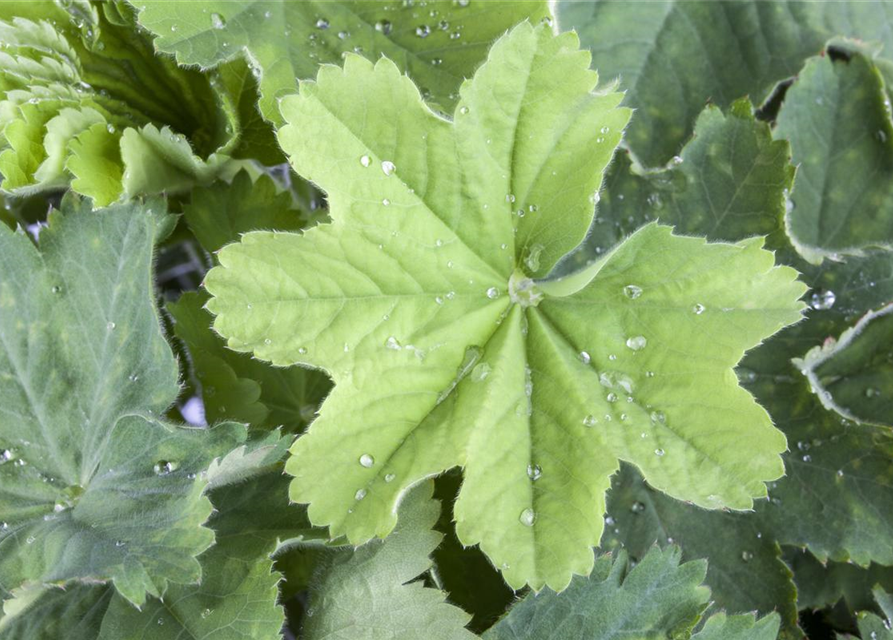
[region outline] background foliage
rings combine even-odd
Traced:
[[[893,574],[893,313],[893,119],[893,5],[883,2],[561,0],[550,7],[541,1],[473,0],[298,2],[274,0],[0,2],[0,266],[0,638],[318,638],[622,638],[891,638]],[[333,457],[306,457],[313,438],[301,437],[333,387],[325,372],[285,364],[317,361],[255,345],[258,357],[232,350],[214,328],[204,276],[241,249],[220,250],[254,230],[313,231],[302,238],[319,238],[348,215],[393,220],[411,210],[413,193],[390,191],[383,160],[408,189],[441,193],[447,203],[500,203],[516,260],[533,276],[569,274],[605,256],[649,221],[675,227],[675,233],[758,248],[754,235],[807,286],[805,319],[773,335],[768,329],[735,349],[748,352],[726,382],[750,391],[786,439],[784,474],[739,502],[707,503],[624,452],[604,468],[605,515],[590,497],[563,510],[590,508],[575,578],[547,580],[564,591],[531,592],[515,558],[493,563],[497,543],[469,546],[494,534],[462,526],[470,511],[456,468],[432,480],[396,482],[383,530],[353,530],[289,500],[290,476],[309,468],[322,489],[348,485],[343,473],[327,476]],[[400,156],[354,146],[345,129],[374,115],[397,134],[374,143]],[[566,194],[546,181],[515,191],[515,176],[548,161],[563,177],[582,167]],[[320,264],[322,249],[289,282],[314,283],[348,258]],[[690,358],[716,348],[731,329],[714,328],[682,347]],[[430,135],[431,166],[394,142],[408,134]],[[533,252],[536,215],[547,220],[553,195],[564,213]],[[531,83],[519,61],[534,51],[557,65]],[[461,230],[473,214],[459,207],[455,232],[484,246],[499,230]],[[348,206],[361,187],[367,152],[375,173],[365,209]],[[564,146],[539,142],[574,116],[579,127]],[[549,467],[525,458],[519,475],[547,487]],[[461,166],[450,174],[445,131],[455,128]],[[736,268],[719,288],[742,296],[745,268]],[[615,111],[616,122],[585,115],[587,100]],[[384,250],[345,242],[354,258]],[[341,89],[331,63],[355,75]],[[500,36],[526,20],[540,29],[516,29],[489,53]],[[502,121],[513,99],[528,109]],[[354,173],[330,169],[342,153]],[[444,458],[419,478],[456,464]],[[450,380],[463,363],[443,360]],[[360,452],[344,449],[356,472]],[[627,106],[635,111],[621,141]],[[414,376],[432,371],[419,360]],[[418,265],[436,252],[419,251]]]

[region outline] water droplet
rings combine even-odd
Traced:
[[[672,158],[672,164],[677,166],[683,164],[684,160],[681,156],[677,155]]]
[[[36,541],[36,537],[32,535],[30,536],[28,536],[26,540],[26,543],[30,545],[34,543]]]
[[[609,354],[608,359],[611,361],[616,361],[617,357],[615,354]]]
[[[264,340],[264,344],[266,345],[270,345],[272,344],[272,340],[269,338],[265,338]]]
[[[375,30],[387,36],[391,32],[392,28],[392,23],[387,20],[379,20],[375,25]]]
[[[354,497],[356,501],[360,501],[364,499],[366,497],[367,493],[366,489],[360,488],[362,489],[357,490]]]
[[[61,293],[62,289],[62,287],[57,285],[54,285],[51,289],[52,293],[56,294]]]
[[[811,455],[807,454],[803,456],[802,457],[802,461],[806,463],[808,463],[812,461]]]
[[[594,427],[598,422],[596,417],[590,414],[585,417],[582,422],[584,426],[589,427]]]
[[[615,393],[611,392],[609,392],[606,396],[607,401],[612,403],[617,401],[618,397]]]
[[[392,350],[401,350],[402,346],[398,340],[393,336],[387,338],[385,344],[386,348]]]
[[[420,38],[426,38],[431,32],[430,26],[426,25],[421,25],[415,28],[415,32],[416,36]]]
[[[165,461],[163,460],[156,463],[153,468],[154,472],[158,475],[166,475],[171,473],[177,469],[177,463],[170,461]]]
[[[211,609],[206,608],[202,611],[201,615],[202,619],[205,619],[210,616],[212,612]]]
[[[659,448],[658,448],[654,450],[655,455],[656,455],[659,457],[661,457],[665,455],[665,451],[663,449]]]
[[[385,482],[388,483],[392,482],[395,478],[395,474],[391,473],[387,473],[384,477]]]
[[[538,465],[532,464],[527,466],[527,474],[530,480],[536,482],[542,475],[542,468]]]
[[[302,355],[304,355],[307,353],[307,349],[305,347],[301,347],[298,349],[298,353]]]
[[[113,134],[117,131],[116,130],[115,126],[112,124],[108,124],[106,128],[106,129],[109,134]]]
[[[489,299],[494,299],[498,298],[500,294],[499,290],[495,287],[489,287],[491,288],[487,289],[486,294]]]
[[[519,521],[525,526],[529,527],[533,526],[536,520],[536,515],[533,509],[527,508],[522,511],[519,517]]]
[[[226,24],[225,18],[220,14],[215,12],[210,15],[211,23],[213,28],[219,30],[225,28]]]
[[[441,305],[444,303],[444,298],[440,296],[436,296],[435,299],[436,304]]]
[[[268,19],[272,17],[272,11],[268,11],[270,10],[264,12],[264,18]]]
[[[505,199],[507,203],[514,203],[516,199],[515,195],[511,194],[507,194]]]
[[[585,351],[581,351],[579,355],[579,357],[580,361],[584,364],[590,364],[591,360],[591,357],[589,353]]]
[[[459,112],[461,115],[465,115],[469,113],[469,108],[466,106],[462,106],[461,108],[460,106]]]
[[[639,297],[642,293],[642,289],[640,287],[630,284],[632,285],[626,285],[623,289],[624,294],[630,299],[635,299]]]
[[[536,272],[540,266],[540,258],[545,246],[541,244],[534,244],[529,248],[527,256],[524,263],[531,272]]]
[[[471,375],[472,381],[476,382],[480,382],[487,378],[490,373],[492,369],[490,365],[486,362],[482,362],[477,365],[473,368]]]
[[[630,509],[632,513],[637,514],[642,513],[645,509],[645,505],[641,502],[637,501],[632,504]]]
[[[369,454],[364,454],[359,457],[359,462],[363,467],[367,468],[371,468],[374,464],[374,458]]]
[[[865,396],[868,398],[872,398],[880,396],[881,392],[876,388],[872,387],[868,387],[865,391]]]
[[[170,28],[171,33],[172,32],[176,32],[177,31],[177,27],[176,25],[172,25]]]
[[[369,155],[364,155],[360,157],[360,162],[363,167],[369,167],[371,163],[371,159]]]
[[[887,134],[884,130],[880,129],[876,132],[876,136],[878,140],[882,143],[886,143],[888,138]]]
[[[381,166],[382,170],[386,176],[390,176],[397,169],[393,162],[386,160],[381,162]]]
[[[812,308],[816,310],[827,310],[832,308],[836,301],[836,296],[834,292],[830,290],[816,290],[811,296],[810,301]]]
[[[316,22],[316,27],[321,30],[325,30],[329,28],[330,24],[328,20],[324,18],[319,18]]]
[[[382,201],[382,205],[385,206],[389,206],[390,204],[390,200],[386,198],[385,197]]]
[[[119,548],[122,547],[126,546],[126,542],[121,540],[117,540],[115,543],[115,546]]]
[[[656,410],[651,412],[650,417],[652,423],[656,423],[665,424],[666,422],[666,417],[663,411]]]
[[[748,562],[753,559],[753,553],[748,551],[743,551],[741,555],[741,557],[744,562]]]
[[[705,309],[705,306],[699,303],[696,303],[692,308],[692,312],[697,315],[699,315],[703,313]]]
[[[647,339],[643,336],[635,336],[627,339],[626,344],[627,347],[634,351],[638,351],[644,348],[647,344]]]
[[[655,373],[656,372],[648,370],[650,371],[646,371],[645,374],[647,378],[651,378],[655,376]]]

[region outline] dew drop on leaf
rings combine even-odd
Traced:
[[[591,360],[591,357],[589,353],[585,351],[581,351],[579,355],[580,361],[584,364],[590,364]]]
[[[527,508],[522,511],[519,517],[519,521],[525,526],[529,527],[533,526],[536,520],[536,515],[533,509]]]
[[[661,411],[656,410],[651,412],[650,417],[652,423],[658,423],[663,424],[666,422],[666,418],[665,413]]]
[[[371,163],[371,159],[369,155],[364,155],[360,157],[360,162],[363,167],[369,167]]]
[[[384,476],[384,479],[387,484],[388,483],[392,482],[395,478],[395,474],[389,473]]]
[[[367,468],[371,468],[374,464],[374,458],[369,454],[364,454],[359,457],[359,462],[363,467]]]
[[[534,464],[530,464],[527,468],[527,474],[531,481],[537,481],[542,475],[542,470],[540,466]]]
[[[638,351],[644,348],[647,344],[647,339],[643,336],[635,336],[627,339],[626,344],[627,347],[634,351]]]
[[[362,489],[357,490],[355,494],[355,500],[359,501],[363,500],[366,496],[367,495],[367,491],[366,490],[361,488]]]
[[[489,299],[494,299],[498,298],[500,294],[499,290],[495,287],[489,287],[491,288],[487,289],[486,294]]]
[[[661,457],[665,455],[665,451],[663,449],[659,448],[658,448],[654,450],[655,455],[656,455],[659,457]]]
[[[699,315],[703,313],[705,309],[705,306],[699,303],[697,303],[692,307],[692,311],[695,315]]]
[[[616,401],[618,397],[615,393],[611,392],[609,392],[606,397],[607,401],[612,403]]]
[[[426,38],[431,32],[430,26],[426,25],[421,25],[415,28],[415,32],[416,36],[420,38]]]
[[[472,381],[476,382],[480,382],[487,378],[491,371],[491,367],[487,362],[482,362],[475,366],[471,374]]]
[[[213,28],[219,30],[224,29],[226,24],[224,17],[220,14],[215,12],[210,15],[211,23]]]
[[[583,418],[583,425],[590,428],[595,426],[598,422],[597,418],[593,415],[590,414]]]
[[[386,176],[390,176],[396,169],[395,164],[390,161],[386,160],[381,162],[381,166],[382,170]]]
[[[385,344],[386,348],[392,350],[399,350],[403,348],[400,343],[393,335],[387,338]]]
[[[167,475],[176,470],[177,466],[174,462],[161,460],[155,463],[153,469],[156,475]]]
[[[323,30],[328,29],[330,25],[328,20],[324,18],[319,18],[316,23],[316,27],[321,30]]]
[[[641,502],[636,501],[632,505],[630,509],[632,513],[637,514],[642,513],[645,509],[645,505]]]
[[[741,555],[742,560],[745,562],[749,562],[753,557],[753,553],[748,551],[743,551]]]
[[[810,304],[813,309],[818,310],[827,310],[832,308],[836,301],[836,296],[834,292],[830,290],[822,291],[814,291],[810,299]]]

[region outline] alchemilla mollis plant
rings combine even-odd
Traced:
[[[893,79],[893,7],[884,2],[529,0],[33,0],[0,2],[0,557],[0,640],[296,639],[331,640],[666,638],[708,640],[830,638],[893,639]]]

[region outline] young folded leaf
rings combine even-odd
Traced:
[[[464,466],[465,481],[455,509],[458,536],[465,545],[479,544],[513,587],[564,589],[574,573],[588,575],[603,527],[604,495],[621,458],[637,465],[654,487],[705,507],[747,509],[767,491],[764,482],[781,476],[785,439],[749,394],[739,387],[732,369],[749,348],[800,317],[804,289],[792,268],[777,268],[759,238],[728,245],[674,236],[668,227],[646,226],[599,261],[563,282],[537,280],[581,241],[592,219],[591,201],[629,116],[617,93],[594,92],[597,80],[573,33],[559,35],[523,23],[496,43],[486,63],[462,87],[454,122],[436,116],[393,63],[348,56],[343,69],[323,66],[316,83],[302,83],[300,95],[283,100],[284,127],[279,137],[297,171],[327,191],[333,222],[299,234],[254,232],[222,250],[206,281],[216,328],[232,347],[278,364],[299,363],[325,369],[337,384],[307,435],[296,442],[287,470],[294,475],[291,499],[310,503],[310,519],[357,543],[394,528],[397,505],[409,486],[451,467]]]
[[[48,0],[29,1],[0,3],[0,91],[0,166],[3,191],[20,195],[70,186],[104,206],[123,196],[177,191],[212,179],[226,166],[240,133],[233,97],[196,70],[179,69],[172,60],[157,56],[148,37],[135,32],[135,19],[127,7],[119,3],[83,2],[67,8]]]
[[[178,393],[176,362],[161,332],[151,286],[152,249],[166,223],[159,203],[123,205],[95,212],[71,199],[50,216],[49,226],[41,231],[39,250],[27,235],[0,225],[0,598],[7,599],[14,588],[70,581],[113,581],[121,595],[140,606],[148,594],[162,595],[169,581],[184,583],[199,581],[202,572],[195,557],[213,543],[213,532],[201,526],[211,513],[211,503],[202,495],[206,480],[196,476],[246,437],[243,426],[227,422],[208,430],[174,426],[161,417]]]
[[[373,61],[385,55],[393,60],[422,87],[426,87],[431,99],[447,108],[455,104],[459,84],[484,60],[489,45],[510,27],[523,20],[552,20],[545,0],[429,0],[422,5],[396,0],[250,0],[235,2],[208,0],[174,3],[163,0],[129,0],[139,8],[139,23],[156,34],[158,50],[175,54],[179,63],[209,68],[244,53],[260,79],[260,109],[265,117],[278,124],[283,124],[276,100],[295,91],[298,80],[315,77],[320,64],[339,63],[346,53],[361,53]]]

